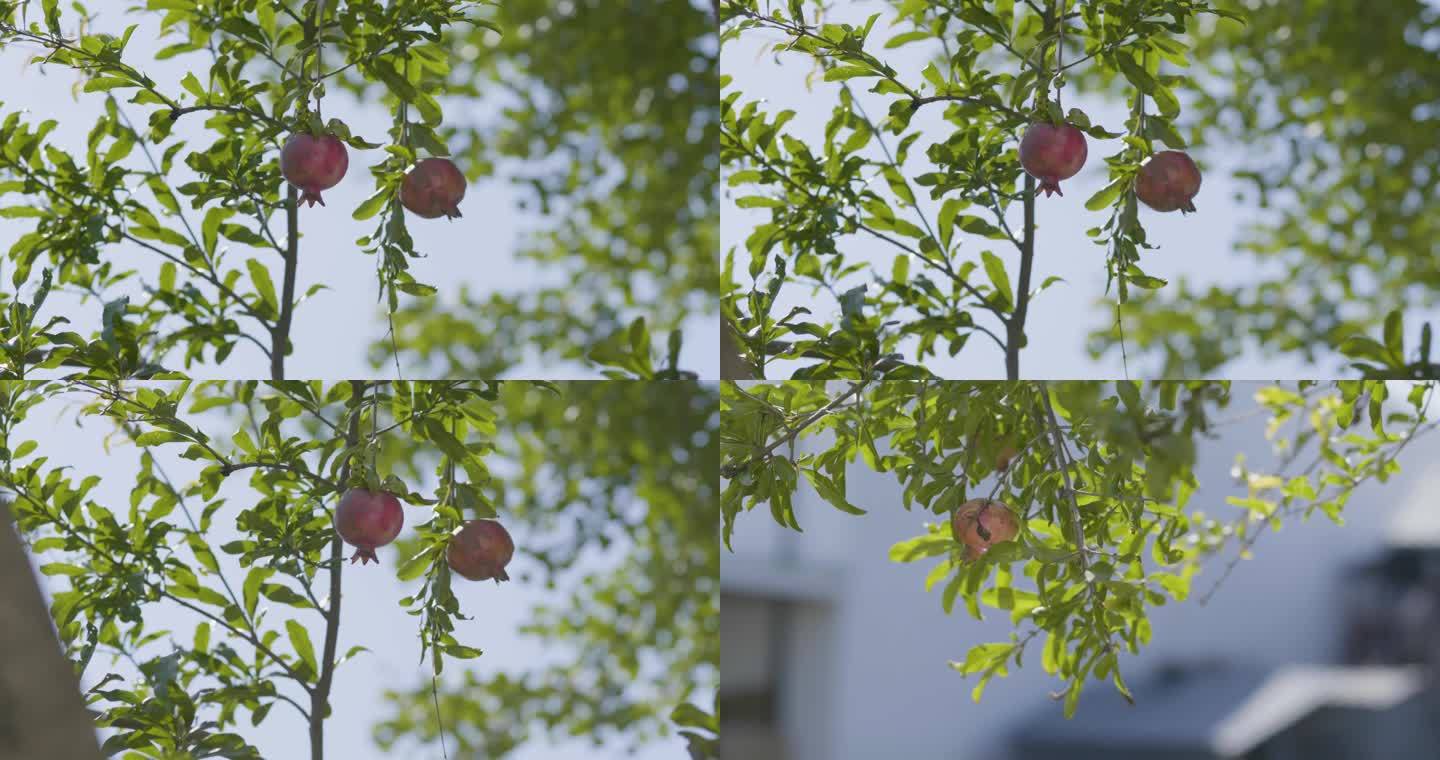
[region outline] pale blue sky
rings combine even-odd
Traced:
[[[327,207],[302,208],[300,225],[302,236],[297,293],[318,282],[329,286],[298,308],[292,334],[297,349],[287,360],[288,378],[393,378],[394,367],[371,368],[365,358],[369,345],[386,334],[385,318],[378,305],[375,257],[362,254],[354,241],[373,232],[377,220],[353,221],[351,211],[374,191],[369,166],[382,160],[384,152],[350,150],[349,172],[338,186],[324,193]],[[410,263],[417,280],[440,287],[440,302],[453,302],[463,284],[478,298],[492,292],[515,292],[568,284],[569,276],[513,255],[526,233],[550,223],[518,204],[524,197],[510,181],[525,174],[525,167],[514,162],[500,164],[497,175],[471,183],[461,204],[464,217],[454,221],[407,218],[416,249],[429,255]],[[5,112],[24,108],[31,122],[60,117],[50,143],[82,156],[87,134],[104,105],[99,93],[75,97],[76,74],[61,66],[49,66],[44,70],[27,64],[37,47],[16,45],[0,51],[0,71],[12,85],[1,100]],[[183,93],[178,81],[192,68],[210,65],[193,54],[155,63],[151,54],[174,39],[159,40],[153,14],[136,15],[107,11],[100,14],[95,28],[119,33],[128,24],[139,23],[125,56],[158,82],[164,92]],[[694,317],[687,323],[681,365],[706,377],[718,377],[718,333],[714,312]],[[341,118],[372,142],[385,142],[391,117],[377,104],[363,104],[335,90],[323,100],[326,118]],[[600,377],[598,370],[576,362],[559,362],[517,345],[523,359],[509,376],[557,379]],[[193,377],[268,377],[268,361],[255,345],[242,341],[224,365],[190,369]],[[49,308],[67,315],[81,331],[97,329],[101,309],[97,303],[79,307],[77,297],[57,298]],[[501,106],[498,97],[466,104],[447,103],[447,118],[455,122],[490,121]],[[147,273],[158,270],[158,257],[133,245],[108,247],[103,253]],[[175,135],[204,145],[215,138],[203,129],[204,114],[189,114],[178,123]],[[0,220],[0,246],[7,248],[19,234],[33,227],[32,220]],[[258,256],[272,268],[278,285],[279,257]],[[146,111],[131,105],[127,112],[137,124]],[[244,256],[231,253],[230,266],[243,267]],[[143,166],[144,158],[138,150],[126,161]],[[420,368],[406,368],[405,377],[425,376]],[[10,288],[8,266],[0,279]],[[191,211],[192,224],[198,225],[200,214]]]
[[[419,589],[419,581],[399,582],[394,575],[397,551],[393,546],[378,549],[381,565],[345,565],[338,652],[358,644],[370,648],[336,671],[332,698],[333,716],[326,726],[326,757],[366,760],[397,756],[425,760],[438,760],[443,756],[438,745],[419,755],[407,751],[387,755],[371,742],[371,727],[392,713],[382,695],[386,689],[404,690],[429,682],[430,664],[419,662],[418,619],[407,614],[397,601]],[[577,585],[575,576],[548,593],[538,580],[526,583],[525,572],[540,572],[540,566],[521,553],[508,568],[514,580],[507,584],[457,582],[454,587],[464,612],[474,619],[458,623],[455,635],[460,642],[484,650],[484,656],[466,663],[447,661],[446,679],[459,676],[466,665],[482,675],[504,670],[513,673],[575,655],[568,647],[547,645],[517,633],[536,604],[563,606]],[[87,397],[73,394],[46,401],[19,427],[16,440],[32,438],[41,444],[33,456],[66,456],[75,481],[94,473],[103,479],[91,497],[123,516],[133,479],[139,465],[139,451],[118,434],[104,440],[113,430],[106,421],[91,418],[76,426],[73,408]],[[308,756],[308,729],[297,711],[279,703],[260,727],[251,729],[246,721],[237,729],[267,757],[283,760]],[[684,742],[673,737],[629,756],[619,744],[598,751],[585,739],[556,744],[539,740],[514,753],[510,760],[572,760],[577,757],[670,760],[684,756]],[[239,537],[233,522],[236,510],[254,497],[243,476],[229,478],[220,493],[229,503],[216,515],[210,543],[217,546]],[[146,628],[173,630],[176,639],[187,644],[199,617],[173,604],[147,606]],[[282,630],[287,616],[305,622],[318,646],[324,630],[317,614],[292,615],[292,608],[268,603],[268,626]],[[160,463],[177,485],[192,481],[199,468],[161,449]],[[587,572],[608,567],[624,552],[624,543],[618,540],[603,557],[588,556],[576,567]],[[236,587],[244,575],[233,556],[216,552],[222,568]],[[407,506],[405,535],[427,519],[423,507]],[[203,416],[202,426],[211,433],[226,430],[222,417],[213,412]],[[517,544],[523,547],[529,538],[522,526],[509,525]],[[103,673],[112,666],[98,657],[90,672]],[[427,493],[434,488],[433,477],[415,489]],[[505,462],[494,458],[488,464],[503,473]],[[216,630],[211,641],[222,641],[223,633]],[[452,760],[457,760],[453,740],[449,746]],[[46,578],[42,588],[60,581]],[[184,522],[178,510],[171,519]],[[113,669],[128,673],[122,663]]]
[[[1037,285],[1052,275],[1065,279],[1032,300],[1027,331],[1030,343],[1021,354],[1021,377],[1104,378],[1125,376],[1118,351],[1092,361],[1085,340],[1091,331],[1113,324],[1113,307],[1095,305],[1105,294],[1105,251],[1084,234],[1087,229],[1103,225],[1110,213],[1086,211],[1083,203],[1109,181],[1103,158],[1118,152],[1119,141],[1089,140],[1088,163],[1079,175],[1062,183],[1064,196],[1042,197],[1038,204],[1038,248],[1033,281]],[[1224,158],[1241,154],[1245,147],[1221,144],[1194,153],[1205,174],[1194,215],[1161,214],[1142,207],[1141,219],[1156,250],[1144,252],[1142,266],[1148,273],[1174,282],[1184,275],[1195,285],[1243,283],[1257,274],[1254,260],[1232,252],[1240,227],[1260,218],[1256,207],[1238,201]],[[794,109],[798,115],[785,126],[788,133],[817,146],[838,99],[839,83],[820,82],[809,57],[801,53],[769,54],[764,49],[782,38],[775,32],[752,30],[722,49],[721,72],[735,79],[729,89],[743,92],[742,103],[761,99],[766,112]],[[882,12],[866,47],[896,68],[906,81],[923,82],[920,72],[935,52],[920,43],[884,51],[884,42],[902,30],[890,28],[887,2],[837,3],[824,21],[861,25],[870,14]],[[1234,379],[1329,376],[1344,369],[1339,358],[1312,367],[1291,356],[1267,355],[1252,344],[1219,374]],[[957,357],[928,358],[926,366],[941,376],[968,379],[1004,378],[1003,353],[988,338],[977,333]],[[736,209],[733,199],[756,192],[752,186],[722,190],[722,250],[737,249],[737,272],[747,286],[745,239],[754,226],[770,219],[767,209]],[[926,170],[925,146],[951,132],[940,105],[930,105],[915,116],[910,128],[924,130],[925,136],[910,149],[909,176]],[[1112,132],[1122,132],[1127,105],[1080,94],[1072,86],[1065,91],[1066,107],[1079,107]],[[838,319],[839,307],[827,292],[815,297],[805,285],[783,290],[776,315],[783,315],[793,306],[810,306],[817,322]],[[864,235],[845,238],[840,249],[851,261],[881,262],[878,271],[888,273],[894,247]],[[991,249],[1005,260],[1013,281],[1020,257],[1008,242],[968,239],[963,250],[967,260],[979,261],[979,250]],[[856,79],[851,87],[873,120],[883,116],[891,99],[864,92],[874,80]],[[1131,357],[1130,376],[1144,376],[1155,364]],[[776,361],[769,376],[783,377],[802,363]],[[939,206],[918,190],[932,220]],[[994,329],[994,319],[977,311],[976,321]],[[927,270],[921,262],[911,262],[911,275]],[[1018,225],[1020,210],[1016,205],[1009,221]],[[1406,323],[1418,335],[1420,318]],[[863,273],[851,279],[855,286],[869,278]],[[1183,133],[1188,126],[1183,113],[1179,121]],[[893,150],[896,138],[886,135]]]

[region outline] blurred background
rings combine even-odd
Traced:
[[[1234,557],[1235,546],[1203,563],[1189,600],[1152,609],[1153,641],[1137,655],[1123,655],[1120,662],[1137,704],[1129,707],[1108,682],[1089,682],[1074,719],[1066,720],[1035,652],[1007,677],[992,680],[978,704],[970,699],[974,684],[947,666],[978,643],[1007,640],[1012,627],[1006,614],[991,610],[984,621],[942,611],[939,589],[926,594],[923,581],[933,562],[894,564],[886,556],[893,543],[913,537],[934,515],[901,509],[901,490],[891,475],[877,475],[862,464],[848,468],[849,501],[871,512],[859,518],[838,512],[804,484],[795,496],[795,512],[804,534],[781,529],[762,508],[737,519],[732,552],[721,553],[723,760],[853,760],[894,756],[912,760],[1358,760],[1435,757],[1440,741],[1440,699],[1431,674],[1440,657],[1440,437],[1419,437],[1396,458],[1402,469],[1388,484],[1369,482],[1354,491],[1341,528],[1323,518],[1287,521],[1282,531],[1263,535],[1206,604],[1200,603]],[[1199,445],[1195,471],[1201,485],[1188,505],[1224,522],[1240,515],[1224,498],[1247,495],[1230,473],[1238,454],[1259,471],[1276,461],[1265,438],[1265,414],[1245,415],[1254,387],[1237,383],[1227,415],[1242,418]]]

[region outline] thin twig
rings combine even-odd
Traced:
[[[1253,547],[1267,531],[1257,524],[1255,529],[1241,540],[1236,555],[1228,561],[1220,577],[1197,601],[1202,606],[1207,605]],[[1440,426],[1440,422],[1423,424],[1432,400],[1437,392],[1433,385],[1414,424],[1405,437],[1388,456],[1384,456],[1372,465],[1371,470],[1377,473],[1396,458],[1417,436],[1430,432]],[[1369,482],[1363,478],[1355,478],[1333,496],[1330,501],[1346,496],[1363,482]],[[1292,504],[1291,507],[1279,510],[1269,516],[1289,516],[1298,509]],[[1304,473],[1308,476],[1324,458],[1317,456]],[[1298,449],[1289,461],[1293,461],[1299,454]],[[1252,519],[1248,514],[1244,519],[1248,521]]]
[[[1073,527],[1073,538],[1077,551],[1077,555],[1084,578],[1084,582],[1094,591],[1089,579],[1088,550],[1085,540],[1082,519],[1070,472],[1071,462],[1066,442],[1061,432],[1058,420],[1049,396],[1049,389],[1046,383],[1042,382],[1038,385],[1051,430],[1054,446],[1052,454],[1062,475],[1066,491],[1066,504]]]
[[[225,462],[220,465],[221,473],[227,476],[237,471],[247,469],[262,468],[288,472],[307,478],[336,491],[340,490],[340,485],[319,474],[294,466],[282,463],[270,462],[251,461],[237,463]]]
[[[768,457],[780,446],[793,442],[801,432],[822,419],[844,402],[861,391],[871,381],[867,379],[852,384],[848,390],[805,418],[781,436],[748,459],[722,466],[721,475],[726,478],[733,478],[755,463]]]
[[[432,675],[432,696],[436,713],[436,718],[439,736],[442,747],[442,756],[448,760],[448,751],[445,738],[445,729],[438,698],[438,676]]]

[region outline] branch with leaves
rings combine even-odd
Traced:
[[[1106,158],[1111,182],[1085,203],[1090,211],[1112,210],[1109,221],[1091,232],[1109,250],[1107,268],[1117,303],[1127,302],[1131,288],[1155,289],[1166,283],[1142,270],[1139,251],[1149,247],[1138,214],[1136,177],[1160,144],[1177,150],[1186,146],[1175,126],[1180,116],[1179,94],[1193,86],[1185,76],[1161,73],[1160,65],[1188,66],[1183,38],[1203,14],[1233,15],[1209,2],[1188,0],[1159,7],[1122,2],[1076,3],[914,3],[852,23],[827,22],[824,3],[727,0],[721,6],[723,44],[758,41],[781,62],[802,58],[835,103],[820,140],[789,129],[796,111],[745,99],[744,78],[728,79],[721,115],[721,154],[734,209],[768,214],[725,259],[722,275],[723,314],[736,336],[745,376],[762,377],[775,360],[793,363],[797,380],[863,377],[865,365],[884,355],[918,368],[930,357],[958,355],[976,334],[994,343],[1003,355],[1006,378],[1018,380],[1033,299],[1058,280],[1040,276],[1048,243],[1036,234],[1044,209],[1036,191],[1055,188],[1022,169],[1019,152],[1022,133],[1038,125],[1063,125],[1096,139],[1124,138],[1120,152]],[[1091,80],[1122,80],[1137,103],[1122,132],[1105,128],[1078,108],[1064,108],[1061,95],[1083,68]],[[890,49],[925,45],[931,59],[916,79],[886,58]],[[850,248],[860,238],[881,242],[880,256],[860,260]],[[931,104],[944,104],[940,125],[911,123]],[[899,30],[881,45],[871,38],[883,18]],[[838,323],[815,316],[838,307]],[[989,246],[997,242],[1011,249],[1009,259]]]
[[[276,707],[297,712],[307,723],[312,758],[322,758],[334,673],[365,647],[339,647],[344,547],[336,514],[343,495],[358,490],[395,495],[414,529],[383,550],[383,568],[356,567],[343,576],[387,571],[408,588],[398,604],[413,622],[418,655],[434,675],[412,695],[394,692],[396,716],[375,729],[386,746],[441,741],[494,757],[526,743],[540,724],[561,735],[585,729],[596,742],[628,745],[665,740],[699,727],[681,706],[708,704],[718,677],[718,596],[716,392],[693,383],[395,382],[121,382],[0,382],[0,490],[49,586],[52,619],[107,738],[106,750],[259,757],[245,736]],[[493,679],[465,669],[483,650],[462,628],[489,587],[468,585],[451,559],[451,544],[462,527],[497,518],[514,531],[523,564],[512,571],[515,584],[566,589],[565,604],[538,604],[520,634],[542,638],[561,656],[543,666],[509,663]],[[134,483],[113,494],[115,473],[78,459],[43,432],[55,414],[71,416],[114,448],[135,447]],[[162,632],[154,621],[160,608],[186,621]]]
[[[334,671],[365,648],[338,651],[344,545],[332,522],[331,506],[347,488],[385,490],[417,509],[438,502],[375,468],[375,453],[389,437],[463,453],[465,469],[485,479],[484,443],[460,443],[475,434],[474,419],[490,419],[496,388],[484,383],[374,384],[360,383],[175,383],[132,386],[76,381],[0,384],[0,445],[7,453],[0,468],[0,488],[14,500],[10,507],[43,573],[66,584],[52,590],[52,614],[67,653],[90,685],[85,696],[100,714],[98,725],[112,730],[104,750],[168,751],[203,756],[222,750],[234,757],[260,757],[237,730],[240,713],[257,725],[277,703],[294,709],[307,721],[312,759],[324,757],[324,731]],[[40,441],[26,436],[26,422],[45,401],[70,402],[83,422],[109,424],[141,453],[128,514],[96,498],[97,475],[80,475],[67,457],[48,456]],[[145,611],[158,604],[173,605],[195,617],[193,641],[185,643],[146,626]],[[477,657],[479,650],[443,636],[425,654],[434,660]],[[225,493],[243,484],[258,496],[252,505],[230,514]],[[187,462],[198,469],[189,483],[176,483],[162,463]],[[251,422],[222,438],[209,431],[235,413]],[[106,667],[115,657],[131,665],[133,673]],[[439,588],[428,588],[420,594],[449,593],[448,575]],[[432,630],[454,624],[432,616],[426,623]],[[445,565],[443,557],[427,552],[424,565]],[[340,436],[331,435],[331,415],[343,420]],[[215,521],[224,513],[234,528],[223,531]],[[437,500],[448,505],[453,488],[448,484]],[[391,414],[394,427],[380,423],[380,414]],[[239,534],[219,546],[217,535]],[[442,611],[458,618],[458,604]],[[471,502],[487,503],[477,490]]]
[[[1360,484],[1385,480],[1398,469],[1396,458],[1411,442],[1440,426],[1429,414],[1434,383],[1401,384],[1372,381],[1242,386],[1217,381],[989,383],[926,380],[875,382],[862,390],[795,381],[722,386],[722,525],[727,547],[740,514],[765,505],[783,528],[800,530],[794,503],[802,472],[819,499],[850,515],[868,514],[845,488],[845,472],[854,465],[893,475],[907,511],[919,508],[938,519],[889,550],[892,562],[938,560],[925,580],[926,589],[941,588],[941,605],[948,614],[960,603],[977,620],[987,607],[1008,615],[1015,629],[1008,641],[976,644],[952,668],[977,678],[976,700],[990,680],[1017,667],[1030,644],[1042,647],[1041,667],[1061,681],[1066,714],[1072,714],[1087,680],[1105,679],[1130,700],[1120,668],[1120,652],[1136,653],[1149,642],[1149,608],[1190,598],[1193,581],[1206,565],[1234,550],[1203,604],[1268,529],[1319,513],[1339,523],[1351,492]],[[1267,417],[1279,460],[1273,468],[1236,463],[1243,494],[1225,499],[1238,517],[1189,503],[1200,484],[1194,465],[1201,440],[1244,417],[1223,416],[1239,387],[1254,393],[1255,415]],[[998,509],[1000,518],[988,528],[975,515]],[[969,536],[967,518],[982,526]],[[1011,520],[1015,530],[995,534]]]
[[[397,196],[402,179],[422,155],[448,156],[441,130],[444,113],[425,87],[445,74],[431,64],[443,57],[439,30],[460,25],[493,28],[474,2],[397,4],[374,0],[348,3],[344,14],[327,13],[327,3],[313,3],[303,14],[269,3],[252,12],[201,8],[153,10],[162,36],[174,40],[155,55],[156,62],[178,57],[194,63],[173,92],[129,52],[136,25],[112,34],[96,30],[100,18],[81,5],[44,4],[43,18],[32,20],[32,3],[0,2],[0,44],[34,52],[32,66],[71,70],[79,80],[78,95],[102,107],[83,152],[68,151],[51,138],[56,119],[32,122],[13,110],[0,126],[0,216],[34,222],[5,252],[13,290],[35,289],[30,305],[38,310],[52,287],[101,306],[100,343],[72,332],[40,331],[29,336],[29,350],[6,356],[6,376],[89,376],[101,379],[145,378],[225,361],[240,344],[248,344],[265,356],[271,379],[284,379],[296,309],[325,286],[316,284],[299,293],[299,269],[302,258],[300,194],[282,180],[279,154],[283,141],[297,134],[332,136],[355,150],[384,148],[389,156],[373,169],[376,192],[352,214],[359,220],[388,209],[375,245],[363,240],[359,248],[378,257],[377,277],[390,313],[399,308],[397,292],[426,297],[436,290],[412,279],[408,261],[417,256]],[[365,140],[340,119],[321,119],[325,81],[342,73],[376,83],[398,119],[388,144]],[[177,137],[181,120],[202,118],[204,141]],[[32,316],[31,320],[57,328],[57,319]]]

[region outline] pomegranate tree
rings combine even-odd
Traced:
[[[467,522],[451,539],[446,551],[447,563],[454,572],[470,580],[480,581],[494,578],[497,582],[510,580],[505,568],[513,556],[514,544],[507,530],[498,521],[487,519],[478,519]]]
[[[350,561],[365,563],[378,560],[374,551],[378,547],[391,543],[400,533],[404,520],[403,510],[399,501],[394,495],[384,492],[374,492],[361,488],[347,490],[340,501],[334,513],[334,526],[341,539],[358,549]]]
[[[1014,539],[1019,531],[1019,521],[1012,511],[1002,502],[986,499],[977,499],[966,502],[951,517],[952,533],[955,539],[966,547],[965,554],[966,559],[975,559],[983,556],[990,547]]]
[[[1080,129],[1070,124],[1037,123],[1030,126],[1024,134],[1019,149],[1020,163],[1026,172],[1040,181],[1040,188],[1048,196],[1053,193],[1063,195],[1058,182],[1074,176],[1083,166],[1089,153],[1084,134]]]
[[[1169,150],[1156,153],[1140,168],[1135,181],[1135,188],[1138,199],[1156,211],[1167,212],[1179,210],[1184,214],[1196,211],[1192,200],[1198,193],[1201,183],[1201,174],[1193,160],[1184,152]]]
[[[344,143],[334,135],[315,136],[304,132],[291,135],[282,148],[280,159],[280,168],[284,178],[301,191],[300,200],[312,207],[316,203],[325,206],[320,193],[337,185],[345,175],[348,168],[348,154]]]
[[[405,176],[400,189],[400,199],[403,206],[420,217],[431,219],[443,216],[451,219],[463,216],[457,206],[466,192],[466,181],[462,173],[448,158],[432,158],[423,159]]]

